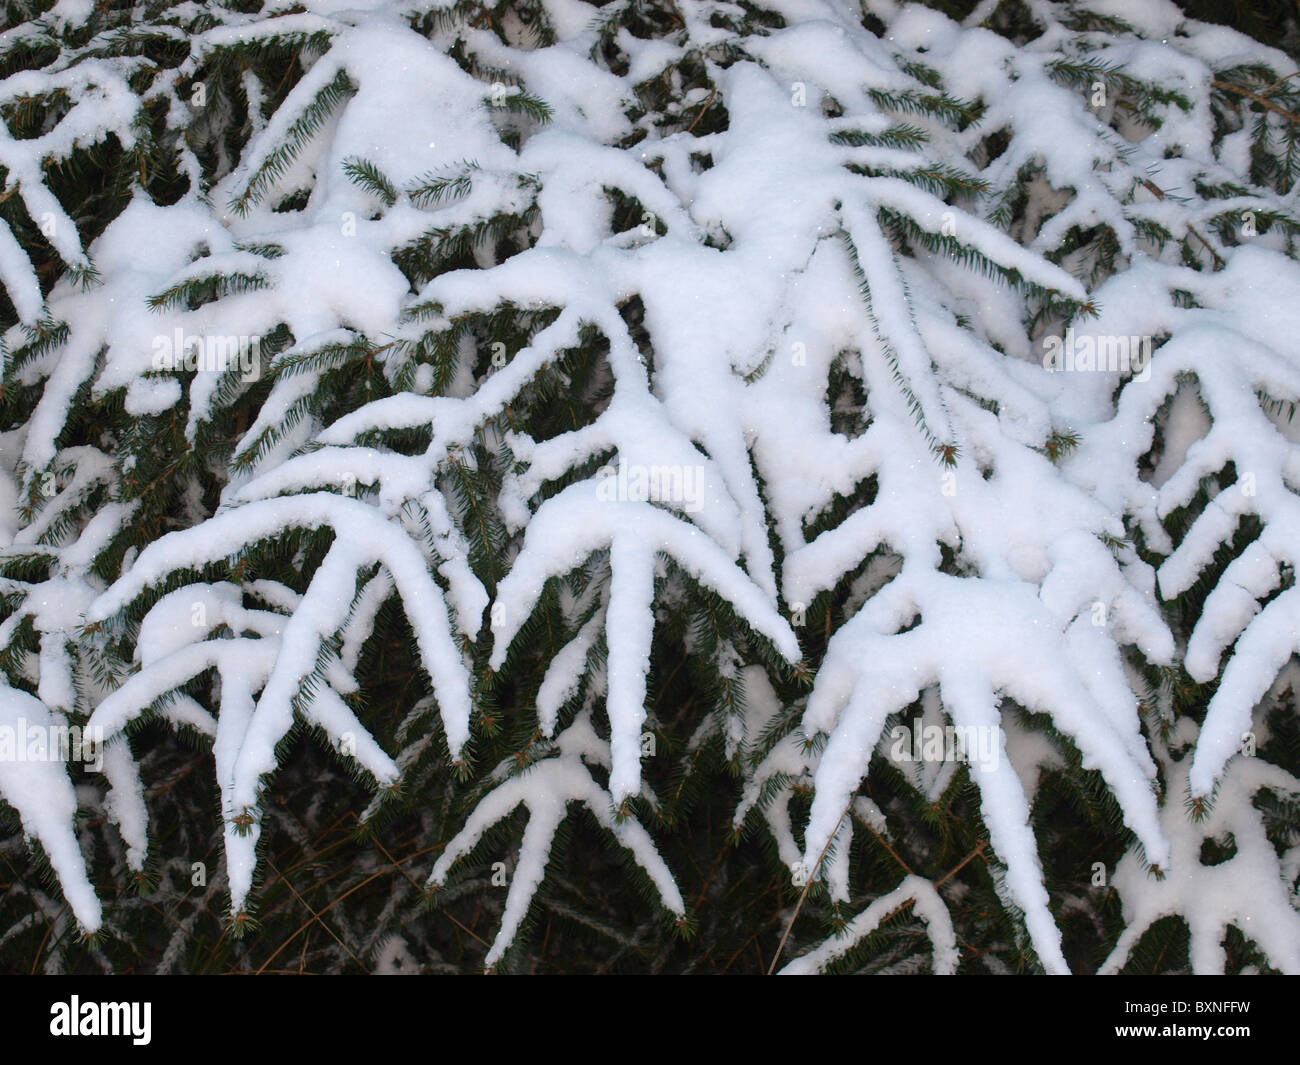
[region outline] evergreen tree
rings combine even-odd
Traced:
[[[10,2],[0,46],[0,521],[0,806],[12,830],[0,849],[0,964],[46,971],[425,971],[1300,972],[1300,724],[1297,713],[1300,335],[1299,84],[1294,56],[1160,0],[987,0],[971,4],[828,0],[513,0]],[[53,738],[73,727],[96,742],[56,758]]]

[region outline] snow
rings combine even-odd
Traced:
[[[1183,917],[1190,931],[1190,964],[1194,974],[1223,973],[1225,961],[1223,938],[1229,924],[1235,926],[1262,950],[1270,964],[1286,975],[1300,972],[1300,920],[1274,849],[1250,801],[1262,787],[1286,796],[1300,794],[1300,782],[1280,768],[1254,758],[1236,759],[1220,782],[1210,813],[1200,822],[1189,819],[1180,800],[1189,787],[1187,758],[1173,765],[1169,784],[1171,797],[1162,819],[1172,847],[1171,873],[1157,880],[1133,851],[1124,856],[1112,877],[1122,899],[1126,926],[1114,949],[1099,970],[1103,975],[1121,970],[1133,947],[1153,922],[1169,914]],[[1237,853],[1216,865],[1204,864],[1201,857],[1202,842],[1231,835]]]
[[[37,322],[43,309],[44,300],[39,284],[29,261],[8,225],[0,225],[0,277],[21,321],[29,325]]]
[[[600,499],[597,487],[589,482],[572,486],[546,502],[529,523],[522,548],[506,578],[499,584],[493,608],[493,668],[501,668],[512,640],[532,610],[546,579],[574,568],[597,549],[609,549],[611,580],[605,627],[609,659],[608,715],[611,723],[614,766],[610,789],[617,803],[640,789],[640,741],[653,621],[654,560],[657,553],[669,554],[688,574],[729,601],[754,629],[768,638],[791,663],[800,657],[797,640],[789,625],[725,552],[691,525],[646,502],[608,502]]]
[[[0,762],[0,797],[18,812],[25,836],[40,843],[78,922],[86,932],[98,931],[102,918],[101,905],[87,876],[85,862],[74,828],[77,805],[76,794],[61,762],[53,759],[33,760],[12,760],[4,757]],[[47,729],[60,721],[39,699],[5,684],[0,686],[0,728],[11,735],[23,736],[28,728]]]
[[[781,971],[781,975],[805,975],[819,972],[831,962],[847,953],[862,939],[874,931],[889,917],[910,906],[911,912],[923,920],[933,946],[933,972],[938,975],[948,975],[955,972],[959,956],[954,928],[946,906],[930,882],[917,876],[907,876],[897,888],[879,897],[847,924],[840,936],[829,940],[786,965]]]
[[[582,713],[556,741],[557,755],[538,762],[517,775],[507,777],[477,804],[461,831],[449,842],[435,864],[429,879],[430,886],[441,887],[454,864],[472,850],[485,831],[523,803],[530,815],[511,874],[501,927],[483,962],[489,970],[498,963],[513,940],[544,877],[555,833],[567,814],[568,802],[580,801],[632,856],[652,881],[665,908],[680,918],[685,915],[685,904],[675,882],[646,829],[632,817],[617,822],[611,812],[612,797],[593,777],[587,764],[608,765],[608,747],[596,737],[588,716]]]
[[[22,141],[0,126],[0,168],[57,260],[100,279],[84,287],[69,273],[43,294],[31,250],[0,222],[0,280],[16,315],[2,348],[14,381],[40,391],[22,427],[0,437],[0,538],[6,552],[44,555],[48,577],[6,580],[0,650],[30,624],[38,643],[0,690],[0,724],[84,713],[106,734],[104,807],[137,871],[149,849],[145,787],[125,733],[148,711],[212,739],[233,913],[251,905],[265,788],[273,787],[280,743],[301,720],[382,790],[396,785],[428,733],[389,753],[352,709],[367,645],[390,602],[406,616],[451,761],[472,768],[477,669],[506,670],[549,584],[559,597],[562,630],[533,697],[541,758],[519,773],[502,761],[432,868],[434,886],[520,803],[529,813],[487,968],[502,962],[537,897],[570,802],[581,802],[648,875],[667,913],[687,912],[672,872],[631,800],[656,805],[641,764],[656,636],[665,614],[701,587],[740,619],[699,664],[741,693],[733,706],[685,725],[692,753],[717,740],[739,771],[733,826],[761,818],[787,868],[820,878],[838,903],[854,898],[853,831],[888,832],[888,813],[859,793],[892,716],[916,711],[925,724],[981,730],[996,758],[972,776],[1005,894],[1046,971],[1067,969],[1030,819],[1040,767],[1063,765],[1059,751],[1008,711],[1011,703],[1045,716],[1106,783],[1137,843],[1115,876],[1128,922],[1106,970],[1119,969],[1142,930],[1168,912],[1188,916],[1197,972],[1223,967],[1222,929],[1242,921],[1278,968],[1298,969],[1296,911],[1250,799],[1261,786],[1295,792],[1294,779],[1240,749],[1299,652],[1300,442],[1268,403],[1300,403],[1300,270],[1285,226],[1253,239],[1221,236],[1219,222],[1253,210],[1296,218],[1296,195],[1256,183],[1250,134],[1216,111],[1211,80],[1238,62],[1292,63],[1230,31],[1191,22],[1168,0],[1088,3],[1137,27],[1142,38],[1067,32],[1054,5],[1030,4],[1044,32],[1020,48],[986,27],[992,0],[959,23],[921,4],[870,3],[888,29],[879,39],[842,3],[775,1],[786,25],[736,40],[720,21],[740,10],[682,1],[672,31],[651,40],[618,26],[626,75],[593,60],[596,9],[578,0],[544,0],[555,42],[539,46],[521,20],[417,33],[400,5],[375,0],[270,4],[274,19],[222,11],[149,91],[174,122],[190,120],[175,87],[238,43],[317,33],[329,39],[285,96],[247,69],[248,140],[210,174],[190,145],[178,157],[194,186],[165,206],[140,189],[88,246],[42,169],[110,136],[134,146],[142,57],[88,58],[6,78],[0,104],[60,88],[71,103],[40,135]],[[139,420],[180,418],[189,446],[237,426],[236,467],[206,469],[219,490],[188,484],[160,532],[105,570],[111,547],[154,503],[120,490],[130,444],[85,418],[87,397]],[[102,919],[73,828],[78,798],[61,766],[0,763],[0,789],[50,857],[75,916],[88,931]],[[927,924],[936,972],[957,969],[956,930],[935,885],[912,874],[784,971],[821,971],[905,905]],[[598,371],[608,400],[589,422],[536,440],[524,423],[535,383],[593,331],[608,346]],[[479,333],[459,333],[459,361],[441,392],[425,353],[403,391],[403,359],[505,305],[555,316],[479,377]],[[447,486],[452,462],[477,463],[476,446],[500,462],[501,578],[480,573],[464,500]],[[174,373],[153,360],[173,336],[260,342],[282,329],[291,341],[255,373]],[[501,216],[530,218],[520,249],[481,242],[462,266],[408,278],[394,250]],[[1177,752],[1141,720],[1150,677],[1181,667],[1214,695]],[[1114,62],[1177,94],[1139,122],[1065,78],[1062,62]],[[296,530],[329,533],[323,560],[292,588],[232,564]],[[1044,349],[1063,337],[1096,346],[1117,338],[1151,341],[1150,366],[1059,370],[1044,364]],[[984,108],[965,126],[881,103],[935,92],[912,62],[932,68],[947,94]],[[330,351],[381,371],[380,396],[337,395],[311,356]],[[859,431],[833,432],[828,384],[843,365],[865,397]],[[845,611],[821,650],[792,619],[828,593]],[[941,169],[982,179],[988,191],[942,198],[916,182]],[[954,779],[955,765],[899,765],[911,787],[935,797]],[[639,102],[661,76],[685,116],[662,128]],[[18,368],[10,356],[48,323],[67,323],[67,337]],[[1232,830],[1239,856],[1213,869],[1199,866],[1200,839]],[[201,302],[163,294],[235,274],[252,286]],[[510,113],[492,101],[504,87],[545,101],[550,122]],[[775,672],[800,665],[813,680],[807,694],[784,706]],[[1072,247],[1082,230],[1113,233],[1113,266]],[[963,250],[950,258],[891,232],[890,217]],[[848,134],[891,135],[905,122],[921,133],[901,146],[842,144]],[[322,92],[347,84],[327,117],[293,141]],[[375,955],[379,970],[414,967],[400,936]],[[614,194],[639,202],[647,216],[615,233]],[[1032,170],[1020,215],[1008,222],[993,209]],[[375,166],[393,191],[378,195],[348,175],[360,162]],[[86,663],[110,651],[106,631],[129,651],[102,679]],[[89,5],[59,0],[48,25],[74,25]],[[705,136],[688,128],[714,101],[727,121]],[[437,202],[419,186],[458,175],[466,187]],[[1181,793],[1215,802],[1207,823],[1186,817]],[[1252,523],[1261,531],[1223,564],[1222,548]],[[1184,626],[1180,605],[1208,584],[1199,616]],[[392,447],[401,430],[427,433],[428,447]],[[595,575],[582,594],[562,582],[578,571]],[[986,161],[981,144],[1000,132],[1006,145]],[[681,83],[687,56],[705,83]],[[806,824],[792,798],[812,789]],[[656,491],[628,490],[650,472]]]

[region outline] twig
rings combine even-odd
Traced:
[[[809,871],[797,903],[774,954],[773,960],[766,975],[772,975],[780,958],[784,946],[825,856],[832,842],[838,834],[840,825],[848,814],[856,795],[851,795],[849,801],[822,849],[812,870]]]
[[[892,847],[867,821],[863,820],[862,823],[867,829],[895,860],[908,875],[913,875],[913,872],[907,864],[896,852]]]
[[[988,841],[981,841],[960,863],[938,880],[933,883],[936,890],[959,871],[967,864],[977,856],[982,857]]]
[[[372,835],[371,840],[416,890],[419,894],[423,894],[425,890],[394,860],[389,852],[377,838]],[[485,948],[491,948],[488,943],[450,913],[444,910],[440,910],[450,921]]]
[[[967,855],[952,869],[938,880],[933,882],[933,886],[937,893],[939,887],[952,877],[977,856],[982,857],[987,841],[981,841],[976,848]],[[880,928],[913,905],[917,899],[913,896],[909,898],[892,911],[881,918],[876,927]]]
[[[268,867],[281,878],[294,896],[312,916],[349,955],[364,971],[365,965],[357,956],[321,918],[305,899],[301,895],[287,878],[280,874],[268,860]]]
[[[1211,83],[1214,87],[1235,93],[1252,100],[1269,110],[1284,117],[1294,124],[1300,124],[1300,115],[1285,109],[1270,100],[1266,97],[1244,88],[1218,79],[1213,79]]]
[[[1224,261],[1217,253],[1213,247],[1191,224],[1187,222],[1186,227],[1188,233],[1197,238],[1210,254],[1214,262],[1214,268],[1217,272],[1226,265]],[[1139,179],[1141,184],[1160,200],[1166,199],[1166,193],[1152,182],[1146,179]]]
[[[1266,96],[1272,94],[1276,89],[1287,81],[1300,75],[1300,70],[1291,74],[1279,79],[1264,89],[1262,94]]]
[[[49,938],[50,934],[58,920],[68,908],[66,903],[55,916],[47,925],[45,932],[40,942],[29,973],[33,975],[37,972],[37,966],[41,955]]]
[[[714,87],[708,99],[685,132],[688,134],[691,133],[700,120],[712,104],[717,92],[716,86]]]
[[[407,856],[391,866],[378,870],[343,893],[333,900],[319,912],[323,914],[348,897],[373,881],[387,874],[402,863],[408,862],[438,848],[434,846],[430,846]],[[284,941],[257,970],[258,974],[264,972],[282,951],[318,918],[313,918],[302,925]]]

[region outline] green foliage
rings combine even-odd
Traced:
[[[234,239],[267,209],[290,228],[322,180],[313,150],[359,90],[326,31],[295,12],[267,18],[259,5],[95,4],[84,26],[56,23],[45,1],[7,5],[0,77],[41,74],[48,89],[0,96],[0,118],[16,144],[46,135],[73,112],[79,85],[60,77],[103,61],[122,73],[123,128],[69,139],[46,159],[41,185],[73,231],[68,243],[45,237],[28,181],[0,171],[0,219],[29,263],[41,313],[1,297],[0,435],[17,441],[74,356],[88,361],[44,465],[12,464],[22,539],[0,549],[0,670],[12,687],[40,695],[45,661],[68,658],[78,721],[138,670],[141,619],[168,593],[196,582],[230,582],[247,608],[289,615],[345,532],[295,523],[190,567],[158,572],[135,600],[55,649],[39,607],[68,575],[60,549],[79,544],[77,577],[103,592],[155,541],[227,513],[240,486],[278,463],[321,458],[314,482],[284,492],[350,498],[380,508],[417,546],[435,588],[450,599],[460,561],[492,599],[525,541],[500,498],[526,464],[512,448],[591,428],[614,401],[614,328],[582,318],[521,389],[475,424],[468,442],[434,458],[428,494],[395,503],[387,483],[326,462],[344,448],[418,460],[435,452],[440,417],[368,424],[344,444],[316,437],[385,401],[456,399],[488,386],[563,317],[568,307],[485,297],[482,309],[451,314],[425,291],[431,281],[536,249],[550,217],[540,177],[469,159],[410,178],[360,153],[338,160],[345,188],[392,240],[391,265],[406,285],[401,313],[383,335],[360,324],[300,337],[282,320],[263,336],[257,380],[230,372],[202,396],[192,374],[143,372],[145,383],[180,385],[175,405],[142,413],[126,385],[98,386],[109,352],[78,353],[79,336],[51,297],[60,283],[92,293],[108,281],[83,253],[134,200],[163,207],[187,198],[230,213],[235,269],[200,248],[176,280],[139,298],[155,315],[203,309],[235,319],[255,294],[277,293],[277,266],[295,255],[291,234]],[[132,869],[111,819],[85,816],[77,826],[108,918],[96,940],[81,940],[45,854],[0,802],[0,969],[139,972],[373,971],[400,939],[430,972],[478,971],[507,904],[492,867],[517,851],[528,820],[518,808],[498,817],[435,890],[425,880],[439,853],[494,790],[555,763],[564,731],[589,715],[601,741],[609,645],[600,625],[614,563],[602,548],[547,581],[496,670],[489,612],[451,632],[471,680],[471,738],[454,759],[409,613],[377,563],[356,571],[346,621],[371,611],[364,640],[330,627],[292,700],[295,715],[253,809],[222,812],[212,738],[195,723],[225,712],[211,666],[155,698],[124,733],[152,816],[147,861]],[[664,554],[656,560],[645,730],[656,752],[643,760],[644,792],[613,813],[651,833],[687,904],[681,920],[665,912],[651,880],[592,813],[571,802],[519,934],[497,968],[514,972],[765,972],[827,939],[908,875],[929,879],[950,909],[963,974],[1040,970],[987,828],[970,766],[926,782],[878,749],[842,820],[852,831],[814,873],[842,861],[850,873],[844,898],[816,876],[804,892],[769,826],[784,817],[799,845],[812,801],[810,763],[766,775],[746,816],[734,818],[743,790],[783,743],[811,759],[827,742],[799,725],[831,639],[895,573],[900,558],[881,545],[801,609],[798,664],[786,663],[734,606]],[[1080,190],[1051,188],[1045,168],[1030,159],[996,183],[985,174],[1010,146],[1010,132],[988,128],[989,101],[950,94],[938,69],[910,59],[897,88],[864,87],[879,124],[832,126],[830,147],[913,153],[917,165],[845,164],[855,177],[899,179],[1029,245]],[[1166,194],[1116,152],[1124,220],[1140,245],[1182,256],[1191,272],[1219,270],[1248,209],[1260,233],[1295,249],[1300,81],[1256,63],[1215,72],[1210,98],[1216,138],[1247,135],[1251,186],[1196,174],[1202,217],[1143,209]],[[759,3],[707,4],[711,34],[700,34],[673,0],[616,0],[593,8],[589,55],[605,74],[627,75],[626,39],[666,41],[663,62],[622,100],[628,125],[616,148],[687,139],[701,171],[731,118],[718,82],[733,64],[754,61],[788,16]],[[1000,708],[1042,753],[1029,818],[1070,966],[1095,972],[1125,927],[1120,893],[1094,879],[1136,845],[1114,795],[1062,731],[1006,699]],[[512,152],[566,112],[488,62],[497,50],[546,48],[557,40],[546,3],[461,1],[404,8],[408,23],[481,83],[483,110]],[[962,233],[934,232],[900,209],[880,206],[871,217],[908,266],[958,268],[1023,300],[1027,336],[1104,311],[998,263]],[[1107,131],[1192,110],[1192,100],[1084,47],[1130,26],[1078,4],[1051,4],[1079,47],[1044,66],[1052,84],[1085,94],[1100,82],[1114,98]],[[969,460],[953,435],[933,423],[878,316],[860,250],[844,228],[837,235],[859,283],[862,319],[940,473]],[[1199,685],[1178,665],[1161,671],[1125,648],[1144,683],[1144,739],[1170,745],[1183,723],[1201,724],[1218,680]],[[927,925],[905,904],[831,966],[832,972],[911,973],[933,967]],[[1128,266],[1136,247],[1115,220],[1069,226],[1043,254],[1095,288]],[[340,700],[401,768],[400,781],[385,787],[310,714],[344,660],[357,685]],[[825,388],[829,425],[847,444],[861,440],[875,418],[858,351],[844,350],[831,365]],[[1189,589],[1159,607],[1183,641],[1226,569],[1262,532],[1247,514]],[[1169,916],[1142,935],[1123,971],[1173,973],[1190,969],[1187,924]],[[1284,686],[1257,713],[1268,725],[1260,756],[1300,774],[1295,693]],[[222,838],[231,825],[259,840],[254,904],[229,913]],[[878,502],[881,482],[872,474],[802,517],[808,543]],[[603,468],[619,448],[606,439],[516,502],[531,513]],[[1300,798],[1264,788],[1253,802],[1279,855],[1300,845]],[[538,703],[551,663],[586,636],[574,681],[548,730]],[[1229,464],[1160,526],[1178,544],[1237,471]],[[651,212],[631,188],[600,187],[613,234],[627,234]],[[1014,42],[1036,38],[1035,4],[1001,3],[984,25]],[[629,294],[617,309],[648,375],[657,365],[640,298]],[[1064,423],[1043,430],[1031,447],[1058,467],[1078,451],[1083,437]],[[1163,550],[1137,527],[1102,538],[1111,552],[1158,566]],[[1227,4],[1223,20],[1262,34],[1295,27],[1282,12]],[[1255,943],[1230,933],[1228,972],[1268,968]],[[943,544],[941,573],[966,577],[974,566],[959,544]],[[776,341],[744,379],[757,383],[780,356]],[[924,712],[921,700],[890,717],[884,734]],[[1203,865],[1228,860],[1231,843],[1211,841]],[[929,5],[960,19],[975,3],[947,0]],[[1001,408],[972,383],[968,398],[995,416]],[[655,218],[652,239],[681,239],[670,223]],[[864,6],[861,29],[878,35],[885,24]],[[1259,397],[1274,414],[1290,414],[1289,400]],[[779,709],[755,725],[767,697],[762,677]],[[226,624],[211,639],[252,638]],[[609,770],[584,764],[602,790]],[[105,785],[74,768],[85,791]],[[710,255],[731,239],[709,233]],[[1157,437],[1142,472],[1161,459]]]

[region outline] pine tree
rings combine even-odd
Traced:
[[[1,543],[0,806],[11,822],[0,882],[2,967],[56,971],[427,971],[1300,972],[1300,736],[1295,710],[1300,452],[1296,444],[1300,82],[1294,56],[1158,0],[988,0],[970,4],[767,0],[411,0],[408,4],[72,2],[10,3],[0,55]],[[18,757],[16,745],[73,728],[96,740],[65,759]]]

